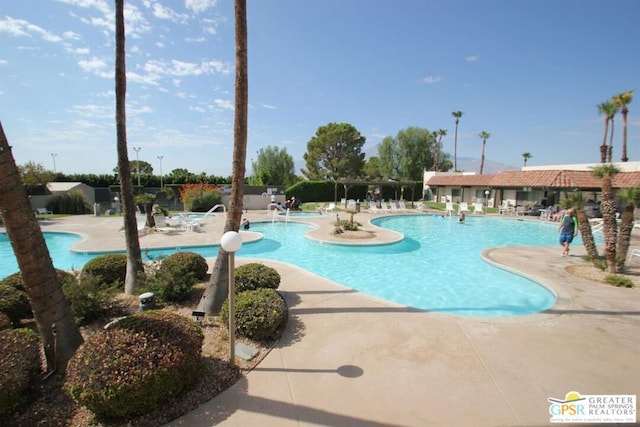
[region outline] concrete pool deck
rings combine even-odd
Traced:
[[[487,250],[484,254],[494,262],[544,283],[558,294],[558,302],[550,310],[534,315],[506,318],[461,317],[419,310],[384,301],[345,287],[288,264],[269,261],[264,262],[277,268],[283,279],[279,290],[289,305],[289,322],[283,337],[258,366],[227,391],[168,425],[175,426],[512,426],[549,425],[549,398],[563,399],[570,390],[584,394],[640,395],[640,288],[617,288],[577,277],[566,270],[567,265],[581,264],[584,247],[574,246],[570,257],[561,257],[559,246],[547,247],[515,247]],[[83,216],[41,222],[43,231],[76,231],[86,236],[76,249],[83,251],[123,249],[122,218]],[[223,215],[204,222],[201,232],[145,235],[140,238],[141,247],[182,246],[217,243],[223,231]],[[331,216],[300,219],[317,224],[313,237],[331,241]],[[263,211],[246,214],[250,221],[271,221],[271,217]],[[242,232],[243,239],[258,239],[257,233]],[[361,223],[373,215],[361,213],[355,217]],[[633,247],[640,247],[638,232],[634,231]],[[378,231],[376,239],[395,238]],[[640,261],[634,261],[634,275],[640,272]]]

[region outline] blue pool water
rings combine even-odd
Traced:
[[[489,247],[519,245],[548,246],[557,244],[556,225],[551,223],[490,218],[467,217],[466,224],[458,224],[456,218],[443,218],[439,216],[411,215],[383,217],[372,221],[376,225],[401,232],[406,238],[399,243],[367,247],[325,244],[306,239],[302,235],[312,227],[308,224],[275,222],[253,223],[250,230],[264,233],[264,239],[243,245],[237,256],[278,260],[294,264],[333,281],[386,300],[421,309],[470,316],[511,316],[535,313],[549,308],[555,301],[554,295],[542,286],[530,280],[489,265],[479,257],[482,250]],[[45,233],[55,266],[62,269],[79,268],[96,254],[71,253],[67,248],[79,237],[66,233]],[[0,234],[0,277],[17,271],[17,265],[5,234]],[[190,250],[208,257],[215,257],[219,251],[217,245],[202,248],[187,247],[159,250],[143,251],[143,255],[153,258],[183,250]],[[578,238],[573,244],[581,245]]]

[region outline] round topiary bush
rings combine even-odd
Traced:
[[[183,276],[191,273],[196,280],[201,281],[207,278],[208,265],[205,258],[201,255],[193,252],[178,252],[167,257],[163,260],[160,268],[174,276]]]
[[[0,415],[8,414],[21,403],[27,400],[28,390],[41,373],[39,339],[35,332],[29,329],[8,329],[0,331]]]
[[[13,325],[15,325],[19,323],[21,319],[32,318],[33,316],[26,292],[10,286],[8,285],[0,285],[0,312],[6,315],[10,320]]]
[[[82,270],[81,280],[83,280],[82,276],[89,275],[99,278],[108,287],[114,286],[119,287],[124,286],[126,272],[127,258],[125,254],[104,254],[96,257],[87,262],[84,266]]]
[[[1,282],[0,280],[0,285],[5,285],[10,286],[16,289],[23,291],[25,290],[24,287],[21,276],[21,272],[17,272],[7,277],[5,277]]]
[[[11,329],[12,325],[11,321],[7,315],[1,312],[0,313],[0,330],[9,329]]]
[[[276,270],[263,264],[257,263],[250,263],[237,267],[235,271],[235,288],[237,293],[249,290],[253,290],[263,288],[278,289],[281,279],[281,277]]]
[[[236,332],[241,336],[260,342],[264,342],[277,339],[286,324],[287,318],[287,310],[286,303],[276,290],[267,288],[262,288],[256,290],[240,292],[236,297],[236,314],[235,318],[236,324]],[[220,313],[221,323],[228,323],[229,314],[228,299],[223,305]]]
[[[192,320],[176,314],[160,311],[146,311],[122,319],[107,328],[92,335],[78,350],[68,364],[65,388],[76,402],[85,407],[102,419],[120,419],[147,414],[181,393],[194,383],[199,363],[204,336],[200,328]]]

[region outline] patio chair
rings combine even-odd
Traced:
[[[458,214],[462,213],[460,212],[470,213],[470,211],[468,207],[468,203],[466,202],[461,202],[458,207]]]
[[[336,206],[337,205],[333,202],[332,202],[323,210],[326,212],[333,212],[335,210]]]
[[[166,222],[166,217],[162,214],[154,214],[153,216],[155,224],[155,229],[160,232],[163,233],[171,233],[176,231],[178,230],[174,227],[169,226]]]
[[[52,211],[48,210],[45,208],[37,208],[36,211],[36,215],[41,215],[45,217],[45,219],[48,215],[52,215],[53,213]]]
[[[484,214],[485,212],[483,209],[483,204],[481,203],[474,203],[473,206],[474,210],[473,213],[476,214]]]
[[[445,207],[445,211],[446,211],[445,215],[448,216],[452,216],[454,212],[453,203],[454,202],[446,202]]]

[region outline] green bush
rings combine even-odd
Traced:
[[[20,272],[16,272],[16,273],[6,277],[1,281],[0,280],[0,285],[6,285],[22,291],[25,291]]]
[[[10,286],[8,285],[0,285],[0,312],[6,315],[10,320],[13,325],[18,325],[21,319],[32,318],[33,316],[26,292]]]
[[[63,292],[74,316],[76,323],[80,326],[86,325],[95,320],[108,317],[114,309],[120,308],[114,296],[119,292],[118,288],[105,286],[101,279],[90,274],[83,274],[78,281],[75,276],[68,273],[62,280]]]
[[[27,400],[29,388],[41,373],[39,340],[37,334],[29,329],[8,329],[0,331],[0,415],[7,415],[21,403]]]
[[[249,290],[253,290],[261,288],[266,288],[277,289],[279,286],[282,278],[276,270],[263,264],[257,263],[249,263],[244,265],[240,266],[235,269],[235,289],[237,293]]]
[[[285,302],[275,289],[262,288],[256,290],[246,291],[239,293],[236,298],[235,314],[236,329],[236,333],[241,336],[260,342],[266,342],[277,338],[284,328],[287,320],[287,308]],[[221,323],[228,323],[229,314],[228,299],[223,305],[220,313]]]
[[[8,329],[12,328],[12,323],[8,316],[0,311],[0,330]]]
[[[103,283],[109,287],[114,286],[120,287],[124,286],[126,271],[127,258],[125,254],[104,254],[96,257],[87,262],[82,269],[82,275],[91,275],[100,279]]]
[[[634,287],[634,284],[632,280],[628,278],[621,275],[617,275],[615,274],[613,275],[607,275],[605,278],[605,282],[612,285],[619,287],[632,288]]]
[[[158,302],[180,303],[186,301],[191,297],[193,290],[193,285],[197,282],[193,273],[177,274],[172,273],[169,269],[159,269],[154,271],[150,271],[143,277],[139,278],[139,288],[141,292],[152,292]]]
[[[150,413],[187,389],[194,383],[198,368],[204,336],[201,329],[191,319],[172,313],[152,310],[135,314],[120,320],[108,328],[92,335],[78,350],[68,364],[65,388],[76,402],[85,407],[102,419],[122,419]]]
[[[205,280],[207,276],[208,266],[206,260],[202,255],[192,252],[178,252],[167,257],[162,261],[161,268],[168,271],[174,275],[180,275],[189,273],[193,273],[195,279],[200,281]]]

